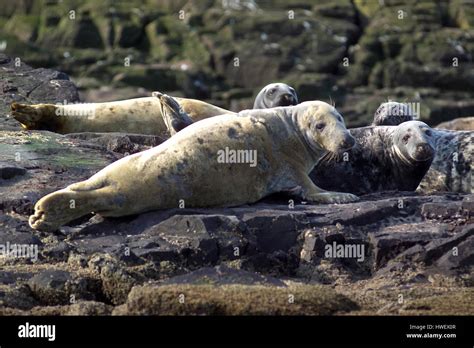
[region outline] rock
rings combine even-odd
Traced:
[[[427,203],[423,204],[422,208],[421,213],[425,218],[436,219],[446,219],[459,217],[461,214],[461,202],[452,202],[454,203],[448,206],[442,203]]]
[[[128,272],[124,268],[119,265],[115,263],[108,263],[101,268],[100,275],[104,294],[109,301],[116,305],[125,302],[126,298],[133,286],[137,284],[137,280]]]
[[[447,271],[470,274],[472,275],[474,266],[474,255],[472,252],[474,245],[474,238],[472,235],[465,240],[461,242],[455,247],[451,250],[447,252],[441,257],[440,257],[436,263],[436,267]]]
[[[0,231],[0,245],[5,246],[8,242],[11,246],[12,244],[31,245],[35,245],[42,246],[43,244],[40,239],[36,236],[30,233],[22,232],[16,232],[10,233],[6,231]]]
[[[470,194],[472,195],[468,195],[462,199],[462,206],[463,212],[464,214],[470,217],[473,215],[474,209],[474,194]]]
[[[433,241],[426,245],[424,249],[424,253],[422,259],[425,263],[429,265],[439,258],[444,254],[447,254],[449,251],[454,252],[452,249],[469,238],[474,235],[474,225],[469,225],[460,233],[450,238],[438,240]],[[459,251],[458,249],[454,254]],[[472,258],[472,252],[470,256]],[[464,245],[467,246],[468,244]]]
[[[0,163],[0,179],[8,180],[17,176],[21,176],[26,174],[26,170],[25,168],[13,165],[9,165],[4,163]]]
[[[42,304],[49,305],[55,305],[71,303],[75,303],[75,301],[81,299],[90,300],[94,300],[99,297],[100,299],[100,289],[99,284],[95,279],[83,277],[78,277],[67,271],[50,269],[48,270],[42,271],[33,276],[27,283],[32,292],[34,297],[39,300]]]
[[[390,259],[401,253],[405,250],[417,244],[425,244],[432,239],[437,238],[442,238],[447,236],[446,225],[421,223],[416,225],[412,223],[407,229],[402,225],[391,226],[374,233],[369,233],[369,237],[374,249],[374,256],[375,268],[379,268],[385,264]]]
[[[378,270],[376,274],[384,274],[388,271],[392,271],[397,268],[406,267],[406,265],[417,263],[423,263],[430,273],[441,273],[450,275],[471,274],[473,262],[472,244],[474,241],[474,227],[468,224],[464,229],[449,237],[439,238],[435,238],[428,243],[418,243],[407,249],[394,258],[392,262],[388,262],[387,265]]]
[[[32,295],[30,289],[26,286],[10,286],[6,287],[4,286],[0,286],[0,308],[16,308],[25,310],[29,310],[35,306],[39,305],[39,303]]]
[[[0,129],[21,130],[20,124],[12,118],[5,117],[9,111],[9,107],[12,102],[29,103],[62,103],[66,102],[73,103],[79,101],[79,95],[76,87],[66,74],[56,71],[48,69],[33,69],[22,61],[17,61],[0,53],[0,101]]]
[[[220,285],[234,284],[249,285],[264,285],[281,286],[286,287],[286,284],[282,281],[276,278],[266,276],[256,273],[230,268],[223,265],[212,267],[205,267],[187,274],[173,277],[162,281],[162,284],[208,284],[217,286]]]
[[[77,303],[73,304],[68,307],[64,314],[74,316],[101,316],[110,315],[113,307],[105,304],[101,302],[89,301],[80,301]]]
[[[69,244],[65,242],[60,242],[54,245],[49,245],[45,248],[43,249],[42,254],[42,255],[50,260],[61,261],[67,261],[69,257],[70,252],[74,250],[74,248]]]
[[[121,153],[126,155],[146,150],[152,147],[157,146],[167,139],[163,136],[156,136],[135,134],[115,133],[73,133],[65,135],[69,138],[87,140],[87,141],[104,147],[105,150]]]
[[[67,303],[68,299],[67,296],[66,283],[73,281],[72,280],[72,276],[69,272],[52,270],[47,270],[33,276],[29,281],[28,285],[35,296],[40,301],[49,304],[62,304]]]

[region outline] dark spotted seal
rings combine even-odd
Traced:
[[[438,191],[443,191],[467,193],[473,193],[474,180],[473,175],[474,141],[474,131],[451,131],[447,130],[433,129],[435,143],[436,155],[430,168],[421,182],[417,191],[428,193]]]
[[[374,115],[374,119],[372,125],[376,126],[385,125],[398,125],[403,122],[414,120],[417,116],[409,104],[390,101],[381,104],[377,109]]]
[[[356,139],[356,145],[344,154],[336,156],[328,154],[321,159],[310,174],[311,179],[319,186],[328,190],[339,190],[361,195],[381,191],[397,190],[406,191],[414,191],[428,170],[434,157],[434,138],[432,129],[423,122],[415,121],[409,121],[396,126],[373,126],[351,129],[350,133]]]
[[[452,131],[432,128],[435,150],[435,156],[431,166],[419,186],[418,191],[422,192],[449,191],[454,192],[473,193],[473,180],[472,175],[473,171],[474,135],[474,131]],[[385,124],[398,125],[402,123],[413,119],[416,115],[413,113],[408,104],[392,102],[382,104],[377,110],[374,116],[374,124]]]

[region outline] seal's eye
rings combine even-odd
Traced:
[[[406,144],[408,141],[410,137],[409,133],[408,135],[407,133],[402,139],[402,141]]]
[[[275,88],[273,88],[268,91],[268,95],[270,95],[270,96],[274,94],[275,92]]]
[[[427,130],[426,128],[425,133],[427,136],[431,136],[432,135],[432,131],[428,129]]]
[[[325,123],[320,123],[316,125],[316,129],[320,131],[324,129],[326,125]]]

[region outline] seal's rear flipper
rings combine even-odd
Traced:
[[[161,111],[164,122],[167,128],[171,135],[173,135],[193,123],[193,121],[186,112],[182,109],[180,105],[175,99],[170,96],[163,94],[159,92],[153,92],[152,96],[159,98],[160,102]]]
[[[34,214],[30,216],[29,221],[30,227],[37,230],[49,232],[53,232],[63,225],[69,222],[88,214],[92,212],[100,212],[115,208],[116,199],[110,195],[110,190],[105,186],[94,190],[93,184],[89,190],[85,187],[80,190],[74,190],[69,187],[49,194],[39,200],[35,205],[34,210]]]

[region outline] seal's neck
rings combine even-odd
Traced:
[[[325,155],[328,151],[324,149],[321,145],[314,141],[310,141],[307,133],[309,130],[303,128],[298,117],[297,107],[293,107],[283,107],[282,110],[284,111],[286,124],[290,127],[297,136],[301,145],[302,150],[309,159],[314,163],[313,166],[319,161],[321,157]]]

